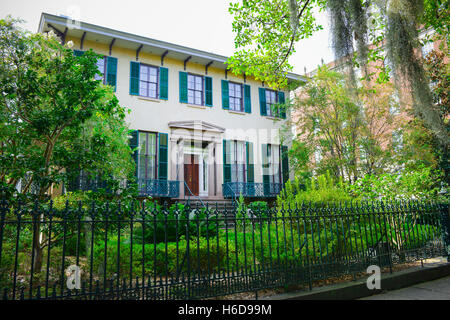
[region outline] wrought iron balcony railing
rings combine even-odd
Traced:
[[[243,197],[266,198],[276,197],[281,191],[283,187],[283,183],[261,183],[239,182],[230,182],[223,184],[223,196],[226,198],[239,197],[241,193]]]
[[[150,179],[138,179],[138,190],[140,196],[147,196],[167,198],[175,198],[179,196],[180,185],[179,181],[166,180]]]
[[[89,177],[85,175],[81,174],[68,181],[65,187],[67,191],[75,191],[79,190],[84,191],[92,191],[96,192],[102,189],[108,193],[112,192],[106,181],[99,176],[95,177]]]

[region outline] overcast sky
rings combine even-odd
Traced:
[[[126,0],[14,0],[0,0],[0,17],[3,18],[10,13],[14,17],[20,17],[27,22],[22,26],[33,32],[37,31],[40,16],[42,12],[58,15],[62,14],[82,21],[118,30],[194,48],[227,56],[233,55],[234,49],[234,37],[231,26],[232,18],[228,12],[229,0],[150,0],[144,1]],[[297,52],[291,57],[290,61],[294,68],[295,73],[303,74],[305,66],[308,72],[314,70],[323,58],[326,64],[334,58],[330,46],[327,18],[325,12],[316,16],[325,29],[318,32],[312,37],[298,43],[295,47]]]

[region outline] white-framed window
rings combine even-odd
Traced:
[[[229,109],[231,110],[244,112],[243,95],[243,88],[242,84],[235,83],[231,82],[229,82]]]
[[[235,141],[230,141],[230,147],[231,179],[232,182],[245,182],[246,160],[246,142],[242,141],[237,141],[233,140]]]
[[[268,148],[268,161],[269,175],[270,183],[281,183],[280,157],[280,146],[278,145],[273,145],[269,144],[267,148]]]
[[[140,77],[139,75],[140,80],[139,95],[145,97],[154,98],[158,98],[158,78],[159,68],[147,65],[141,63],[140,66]]]
[[[188,74],[188,103],[198,105],[203,105],[204,88],[203,77],[203,76],[194,75],[192,74]]]
[[[101,74],[101,75],[96,74],[95,76],[95,80],[100,80],[104,83],[105,83],[105,79],[106,67],[107,63],[106,61],[106,57],[102,57],[98,59],[96,64]]]
[[[279,116],[274,111],[272,106],[278,102],[277,97],[277,92],[272,90],[267,89],[265,90],[266,100],[266,108],[267,116],[272,116],[274,117]]]
[[[143,132],[139,131],[139,140],[138,163],[138,179],[156,179],[157,175],[157,138],[157,134],[152,132]]]

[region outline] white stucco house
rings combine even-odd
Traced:
[[[138,147],[134,157],[137,165],[136,173],[140,194],[160,198],[182,199],[188,195],[213,200],[242,195],[249,198],[273,198],[279,193],[284,182],[291,178],[286,152],[290,145],[289,139],[282,138],[280,132],[290,116],[289,112],[274,112],[272,105],[287,103],[290,92],[273,90],[262,83],[250,77],[236,77],[226,66],[227,57],[107,28],[54,15],[42,13],[38,32],[45,33],[53,30],[63,42],[74,41],[74,55],[80,55],[89,48],[105,57],[97,62],[105,84],[112,85],[121,105],[128,107],[131,111],[126,120],[133,132],[130,142],[133,147]],[[288,81],[303,81],[301,76],[289,72]]]

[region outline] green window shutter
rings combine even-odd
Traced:
[[[259,88],[259,93],[260,107],[260,111],[261,115],[266,116],[267,114],[266,104],[266,100],[265,89],[263,88]]]
[[[282,168],[283,184],[287,182],[289,179],[289,166],[288,147],[286,146],[282,146],[281,151],[282,151],[281,154],[282,160],[281,158],[282,164]]]
[[[117,64],[118,62],[117,58],[111,57],[107,57],[107,62],[106,60],[107,65],[106,76],[106,84],[114,87],[114,91],[116,91],[117,71]]]
[[[138,62],[131,61],[130,64],[130,95],[139,95],[139,89],[140,71],[140,63]]]
[[[212,78],[207,76],[204,77],[205,81],[205,105],[208,106],[212,107],[213,103],[212,86]]]
[[[164,133],[159,133],[158,135],[159,147],[158,156],[159,154],[158,169],[158,175],[159,179],[163,180],[167,180],[168,176],[168,134]]]
[[[263,181],[263,185],[264,195],[268,195],[270,192],[270,179],[268,161],[268,144],[262,144],[262,169]]]
[[[139,137],[138,130],[135,130],[131,132],[131,138],[129,142],[129,145],[132,150],[136,149],[133,153],[132,156],[135,162],[136,166],[135,172],[135,176],[137,177],[138,169],[138,151],[136,148],[139,146]]]
[[[254,182],[254,162],[253,143],[251,142],[246,142],[246,150],[247,170],[247,182]]]
[[[251,94],[250,85],[246,85],[245,83],[244,88],[244,100],[245,112],[247,113],[251,113]]]
[[[159,98],[163,100],[168,100],[168,68],[162,67],[160,67],[160,71],[159,88]]]
[[[74,56],[79,57],[83,55],[84,53],[84,51],[79,50],[75,50],[73,51],[74,55]]]
[[[268,167],[268,144],[262,144],[262,171],[263,177],[267,175],[267,177],[269,172]]]
[[[187,73],[185,72],[180,71],[179,74],[179,99],[181,103],[186,103],[188,102],[188,98],[187,79]]]
[[[222,95],[222,108],[225,109],[229,109],[229,87],[228,82],[227,80],[223,80],[221,81]]]
[[[232,182],[231,181],[231,173],[230,154],[231,149],[230,146],[230,141],[226,140],[223,140],[223,175],[224,175],[223,179],[224,183]]]
[[[281,91],[279,91],[278,94],[278,103],[281,105],[283,105],[281,108],[280,113],[281,118],[286,119],[286,110],[284,104],[285,104],[285,93]]]

